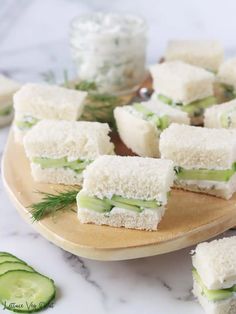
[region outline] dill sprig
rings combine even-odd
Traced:
[[[39,191],[36,192],[42,195],[42,198],[40,202],[34,203],[29,206],[33,221],[38,221],[48,215],[53,214],[57,211],[71,208],[73,204],[74,205],[76,201],[76,197],[79,191],[79,189],[74,189],[76,190],[68,190],[55,194]]]
[[[77,90],[86,91],[91,91],[91,90],[93,91],[97,89],[96,83],[94,82],[86,81],[82,81],[80,82],[76,84],[75,84],[74,88]]]

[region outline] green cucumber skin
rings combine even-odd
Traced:
[[[234,169],[224,170],[198,170],[192,170],[180,169],[178,173],[177,174],[177,178],[180,180],[201,180],[214,181],[225,182],[229,181],[232,176],[233,174],[234,176],[235,171]]]
[[[8,274],[12,274],[20,272],[24,273],[37,274],[40,276],[45,278],[51,282],[53,288],[53,292],[49,299],[40,307],[36,309],[35,308],[31,310],[27,309],[21,309],[23,310],[11,308],[5,304],[0,298],[0,303],[8,309],[13,312],[20,313],[33,313],[38,312],[48,307],[49,304],[55,299],[56,295],[56,289],[55,284],[53,280],[37,272],[31,272],[24,270],[12,270],[0,275],[0,283],[1,281],[1,277],[2,277]]]
[[[0,265],[5,262],[12,262],[16,261],[14,262],[19,262],[23,264],[27,264],[25,262],[14,256],[8,255],[1,255],[0,258]]]
[[[26,264],[24,264],[20,262],[5,262],[0,264],[0,275],[1,275],[11,270],[26,270],[31,272],[35,272],[35,270],[31,267]],[[1,272],[3,267],[4,269],[4,266],[10,266],[10,265],[14,267],[15,267],[15,269],[11,268],[7,270],[2,273]],[[23,267],[25,268],[20,268]]]
[[[58,159],[54,159],[43,157],[35,157],[32,159],[33,163],[39,164],[42,168],[46,169],[47,168],[68,168],[78,173],[80,173],[92,162],[89,160],[79,160],[71,161],[71,162],[67,160],[67,157],[65,157]]]

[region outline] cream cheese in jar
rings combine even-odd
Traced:
[[[146,62],[146,24],[142,18],[130,15],[126,15],[98,13],[94,13],[78,17],[72,21],[71,26],[70,40],[71,40],[72,55],[77,68],[79,79],[96,83],[98,91],[113,94],[118,94],[128,92],[136,89],[144,79],[146,75],[145,60]]]

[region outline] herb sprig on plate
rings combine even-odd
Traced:
[[[42,195],[42,198],[40,202],[34,203],[29,206],[31,215],[33,220],[34,221],[38,221],[47,216],[47,215],[51,215],[56,213],[58,211],[65,209],[69,209],[73,210],[73,205],[75,205],[76,201],[76,197],[80,189],[76,187],[76,189],[61,191],[63,192],[58,192],[55,194],[44,192],[38,191],[36,192]]]

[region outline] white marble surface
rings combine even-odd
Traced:
[[[192,297],[191,290],[192,286],[190,248],[165,255],[131,261],[111,262],[96,262],[74,256],[50,244],[21,219],[10,202],[0,181],[0,250],[9,251],[23,259],[41,272],[52,277],[55,281],[58,288],[58,295],[53,308],[49,308],[46,312],[61,314],[93,313],[100,314],[106,313],[121,314],[149,314],[153,313],[164,314],[203,314],[202,310]],[[183,0],[176,1],[173,9],[174,1],[168,0],[135,0],[121,0],[117,1],[95,0],[85,1],[67,0],[1,0],[0,9],[0,71],[23,82],[41,80],[52,71],[58,80],[62,79],[63,70],[67,69],[73,76],[73,67],[71,63],[68,45],[68,23],[74,15],[93,10],[109,10],[133,12],[144,16],[149,20],[151,41],[148,51],[148,61],[152,62],[161,56],[165,45],[168,38],[181,37],[189,37],[219,38],[225,46],[228,55],[236,53],[234,42],[233,31],[236,27],[235,10],[236,4],[234,0],[229,1],[201,0],[197,1]],[[0,130],[0,154],[2,154],[7,136],[8,128]],[[227,235],[234,234],[230,230]],[[1,307],[0,313],[5,313]]]

